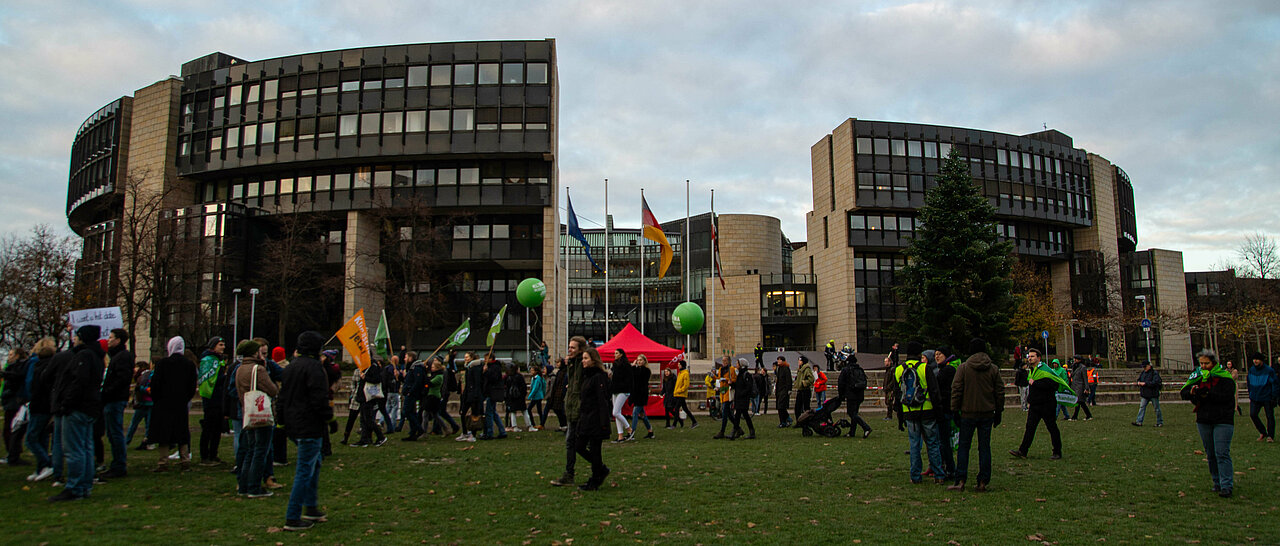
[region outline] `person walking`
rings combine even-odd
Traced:
[[[123,419],[124,410],[128,402],[135,363],[134,354],[126,348],[130,337],[125,329],[112,329],[109,335],[107,351],[109,362],[102,385],[103,418],[106,435],[110,444],[112,461],[108,470],[99,477],[103,479],[112,479],[127,476],[127,447]]]
[[[1092,406],[1096,406],[1096,392],[1099,381],[1099,375],[1094,361],[1087,357],[1083,357],[1086,367],[1086,379],[1088,387],[1088,403]]]
[[[622,414],[622,409],[628,398],[633,387],[632,376],[633,370],[625,351],[621,349],[617,349],[614,354],[610,384],[612,398],[613,416],[617,436],[613,443],[621,443],[634,433],[628,427],[628,419]]]
[[[1181,398],[1193,402],[1197,428],[1207,460],[1214,491],[1222,498],[1232,497],[1234,483],[1230,444],[1233,435],[1237,388],[1230,372],[1217,363],[1217,354],[1209,350],[1202,350],[1197,356],[1198,367],[1191,375],[1180,391]]]
[[[161,449],[160,459],[154,471],[163,472],[167,470],[169,450],[177,448],[181,470],[189,470],[190,455],[189,403],[197,390],[196,384],[198,375],[196,364],[185,355],[185,342],[179,335],[168,340],[166,348],[168,356],[158,361],[151,378],[152,415],[145,442],[158,445]]]
[[[736,369],[731,363],[728,357],[724,357],[715,380],[716,392],[719,399],[722,416],[720,431],[712,439],[732,439],[736,436],[736,432],[741,430],[737,415],[734,409],[734,394],[732,390],[737,380]],[[729,437],[724,434],[729,422],[733,422],[733,428]]]
[[[540,430],[544,428],[549,407],[546,403],[547,391],[547,383],[544,372],[545,368],[543,364],[535,364],[532,369],[533,374],[528,394],[526,397],[530,411],[535,411],[538,418],[538,425],[535,427],[530,427],[535,431]]]
[[[31,379],[27,386],[31,396],[28,405],[29,420],[25,437],[26,446],[35,460],[35,472],[28,477],[29,481],[43,481],[54,474],[53,460],[50,454],[50,439],[53,433],[52,415],[49,400],[54,378],[46,374],[52,365],[53,357],[56,353],[56,343],[53,338],[47,337],[39,340],[32,349],[34,356],[29,365],[28,375]]]
[[[383,367],[380,361],[376,359],[362,372],[358,372],[359,379],[356,391],[356,399],[359,405],[360,436],[356,443],[350,445],[354,447],[367,447],[374,444],[381,447],[386,441],[386,436],[383,431],[378,425],[376,418],[379,408],[377,401],[386,397],[382,391]]]
[[[1047,365],[1042,362],[1040,350],[1035,348],[1028,348],[1025,355],[1030,370],[1028,376],[1029,387],[1027,420],[1022,442],[1018,448],[1009,451],[1010,455],[1020,458],[1026,457],[1034,439],[1037,427],[1042,420],[1050,434],[1052,449],[1051,460],[1062,459],[1062,440],[1056,421],[1057,405],[1056,394],[1060,387],[1065,387],[1066,383]]]
[[[561,357],[557,359],[557,365],[553,366],[554,370],[548,368],[547,373],[551,378],[550,395],[548,404],[549,410],[556,415],[558,425],[557,430],[565,433],[568,429],[568,422],[565,410],[565,394],[567,390],[567,378],[565,373],[564,364],[565,359]]]
[[[912,484],[922,484],[921,446],[922,442],[927,449],[930,470],[936,484],[943,484],[946,478],[946,471],[942,468],[939,448],[935,402],[939,399],[936,380],[929,371],[929,366],[919,342],[912,341],[907,344],[904,362],[895,371],[895,381],[902,389],[900,411],[909,437],[909,476]]]
[[[505,380],[502,366],[491,354],[486,356],[486,363],[483,370],[484,412],[485,418],[484,433],[480,440],[503,439],[507,438],[507,432],[503,423],[503,419],[498,415],[497,404],[505,400],[506,392]]]
[[[849,415],[851,425],[847,436],[851,438],[855,436],[858,427],[862,427],[863,431],[862,438],[867,438],[872,430],[868,423],[859,415],[860,406],[864,401],[867,379],[865,372],[857,362],[856,358],[851,354],[846,360],[838,377],[837,393],[845,405]]]
[[[74,355],[71,361],[56,379],[52,392],[50,402],[53,413],[59,419],[57,425],[60,430],[63,454],[66,458],[66,481],[63,491],[47,500],[54,502],[78,500],[89,496],[93,486],[95,470],[92,438],[93,422],[102,409],[100,390],[104,371],[105,352],[99,343],[101,329],[96,325],[88,324],[77,329],[72,340]]]
[[[1156,427],[1163,427],[1163,419],[1159,400],[1162,387],[1162,379],[1158,371],[1154,369],[1150,361],[1143,361],[1143,369],[1139,374],[1137,380],[1141,400],[1138,414],[1132,425],[1142,427],[1148,403],[1153,404],[1156,415]]]
[[[302,531],[312,528],[316,523],[328,521],[326,515],[319,507],[319,476],[323,457],[321,453],[322,438],[326,436],[334,413],[329,396],[329,381],[327,372],[318,358],[325,337],[314,331],[306,331],[299,335],[296,346],[295,357],[285,369],[279,396],[278,413],[296,447],[295,454],[296,466],[290,495],[286,509],[284,531]]]
[[[446,386],[449,375],[440,359],[432,357],[425,387],[425,396],[422,406],[425,416],[423,427],[424,431],[429,423],[432,432],[444,436],[445,427],[452,423],[447,422],[448,414],[444,411]],[[458,429],[457,424],[451,424],[454,431]]]
[[[1070,386],[1070,380],[1069,373],[1065,367],[1061,365],[1059,359],[1054,358],[1051,362],[1050,371],[1060,378],[1063,384]],[[1065,404],[1057,403],[1055,411],[1055,417],[1060,412],[1064,421],[1071,420]]]
[[[676,380],[673,394],[676,400],[676,410],[677,424],[682,427],[684,425],[682,416],[686,416],[690,422],[690,428],[696,428],[699,424],[687,404],[687,398],[691,383],[690,374],[687,368],[687,362],[683,359],[678,362],[679,371],[676,374]]]
[[[960,433],[954,481],[949,490],[963,491],[967,480],[973,436],[977,431],[979,468],[976,478],[975,491],[987,492],[992,476],[990,437],[992,429],[1000,425],[1005,402],[1004,383],[999,370],[986,351],[986,341],[975,337],[969,343],[968,350],[970,357],[957,367],[954,379],[951,384],[950,409],[952,414],[959,416]]]
[[[812,365],[806,356],[802,355],[798,358],[800,363],[797,373],[794,386],[797,391],[795,410],[797,414],[801,414],[811,409],[810,400],[811,400],[812,390],[816,380]]]
[[[151,421],[150,416],[153,403],[150,386],[152,374],[149,363],[145,361],[138,361],[133,377],[133,404],[134,412],[125,440],[126,445],[131,444],[139,424],[143,424],[142,442],[138,445],[137,450],[146,451],[148,443],[147,439]]]
[[[536,432],[534,425],[526,404],[528,394],[527,383],[515,364],[509,364],[504,378],[505,394],[504,402],[506,418],[511,423],[511,431],[518,432],[523,431],[518,425],[518,417],[523,416],[525,420],[526,428],[529,432]]]
[[[639,422],[643,421],[647,430],[646,439],[655,439],[654,431],[647,414],[647,403],[649,396],[649,381],[651,377],[651,371],[648,367],[648,361],[646,355],[640,354],[635,359],[632,372],[632,385],[629,399],[633,405],[630,427],[632,431],[628,439],[633,439],[638,428]]]
[[[680,422],[678,405],[675,399],[674,392],[676,381],[676,375],[672,369],[664,366],[661,370],[661,395],[663,400],[665,424],[664,428],[670,430],[675,428],[672,422]]]
[[[273,493],[262,486],[270,463],[269,452],[274,421],[267,423],[254,425],[246,422],[242,429],[241,441],[245,454],[238,471],[238,494],[253,498],[270,497]],[[275,383],[271,381],[264,361],[260,359],[259,351],[261,347],[255,340],[245,340],[236,347],[236,354],[241,357],[241,363],[236,372],[234,381],[240,406],[244,407],[246,395],[251,391],[260,391],[268,397],[274,397],[279,393]],[[243,415],[246,421],[249,416]]]
[[[569,341],[565,358],[559,367],[564,376],[564,406],[568,424],[565,437],[566,453],[566,462],[564,474],[560,478],[552,480],[550,484],[557,487],[574,485],[575,467],[582,424],[580,420],[582,405],[584,353],[588,341],[581,336],[574,336]],[[599,427],[605,430],[601,439],[608,434],[608,416],[600,417],[593,415],[587,421],[590,429],[584,437],[584,446],[592,445],[587,436],[595,437],[598,433],[596,419],[600,420]],[[601,413],[600,408],[607,399],[611,389],[605,387],[603,400],[596,398],[601,395],[597,378],[590,393],[593,398],[591,409],[594,413]]]
[[[1019,393],[1022,411],[1026,412],[1029,408],[1028,404],[1029,388],[1028,376],[1030,371],[1025,358],[1017,358],[1016,363],[1015,379],[1014,383]]]
[[[604,438],[608,436],[608,423],[611,417],[610,389],[610,381],[603,368],[603,363],[596,348],[588,348],[582,356],[581,361],[582,370],[581,374],[580,401],[576,426],[571,424],[571,428],[578,428],[575,438],[575,452],[591,464],[592,475],[578,488],[583,491],[595,491],[602,485],[610,472],[609,468],[604,464],[602,454],[602,443]]]
[[[791,425],[792,421],[789,411],[791,392],[793,385],[793,380],[789,365],[784,356],[779,355],[776,360],[774,366],[774,373],[775,379],[774,383],[775,403],[779,418],[778,428],[785,428]]]
[[[733,435],[728,438],[731,440],[742,437],[743,432],[740,426],[745,420],[749,433],[745,439],[751,440],[756,438],[756,433],[752,419],[752,412],[749,404],[755,396],[755,381],[749,367],[748,361],[744,358],[739,358],[733,387],[734,395],[733,405],[735,412],[735,426]]]
[[[409,434],[400,440],[410,442],[415,441],[425,433],[422,417],[424,411],[423,402],[426,395],[426,388],[428,377],[427,365],[422,361],[417,359],[417,355],[411,351],[406,354],[406,359],[411,361],[401,386],[401,391],[404,404],[403,410],[409,430]]]
[[[1247,379],[1250,404],[1250,418],[1260,434],[1258,441],[1274,442],[1276,430],[1274,412],[1280,387],[1280,382],[1277,378],[1277,372],[1266,363],[1266,358],[1260,353],[1255,353],[1251,358],[1253,364],[1248,370]],[[1266,421],[1265,428],[1259,416],[1260,411],[1265,411]]]
[[[454,440],[475,442],[475,431],[484,429],[484,402],[485,398],[484,379],[484,364],[476,358],[473,352],[467,351],[463,356],[464,375],[464,382],[461,400],[460,420],[462,427],[462,433]]]
[[[221,337],[214,336],[209,340],[204,351],[200,357],[197,381],[203,415],[200,421],[201,427],[199,442],[200,465],[205,466],[217,465],[223,462],[218,456],[221,435],[227,431],[227,420],[222,405],[226,381],[226,344]]]
[[[756,415],[767,413],[767,409],[768,399],[767,395],[769,391],[769,377],[763,366],[757,366],[754,370],[752,377],[754,381],[754,396],[752,400],[752,413]]]
[[[1085,414],[1085,420],[1088,421],[1092,419],[1092,414],[1087,403],[1088,373],[1083,357],[1077,356],[1073,358],[1073,367],[1070,375],[1071,379],[1070,383],[1072,389],[1078,394],[1077,406],[1070,420],[1076,421],[1082,408]]]

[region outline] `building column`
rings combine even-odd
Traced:
[[[386,278],[385,266],[377,259],[380,248],[380,236],[378,223],[368,212],[348,211],[344,241],[344,320],[363,308],[367,321],[376,321],[385,306],[385,291],[381,289]]]

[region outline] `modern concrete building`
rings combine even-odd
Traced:
[[[902,250],[909,244],[926,191],[931,187],[941,164],[953,148],[968,162],[973,179],[997,211],[997,233],[1014,245],[1016,254],[1050,277],[1055,300],[1063,317],[1083,313],[1125,315],[1142,312],[1137,294],[1149,294],[1148,304],[1169,317],[1182,316],[1180,324],[1161,324],[1152,349],[1170,359],[1189,360],[1190,348],[1185,325],[1186,311],[1180,253],[1154,250],[1135,253],[1137,238],[1132,185],[1124,171],[1097,154],[1074,147],[1072,138],[1053,129],[1021,136],[974,129],[917,124],[849,119],[811,147],[814,210],[807,214],[808,245],[796,253],[796,271],[815,275],[819,294],[817,338],[852,342],[860,352],[885,352],[894,341],[887,330],[904,312],[894,293],[896,271],[906,264]],[[1099,330],[1080,326],[1065,318],[1062,332],[1050,332],[1062,353],[1115,353],[1134,359],[1132,328],[1122,329],[1111,339]]]
[[[138,354],[156,353],[169,335],[184,335],[194,345],[211,336],[256,333],[288,348],[303,328],[332,332],[358,308],[375,317],[385,307],[395,338],[421,346],[448,334],[464,317],[483,325],[504,302],[515,305],[514,288],[523,277],[539,277],[554,286],[556,241],[557,211],[557,88],[555,42],[548,40],[407,44],[310,53],[253,61],[216,53],[183,64],[179,76],[166,78],[111,103],[85,121],[73,143],[67,214],[70,225],[87,243],[79,270],[86,290],[103,306],[124,300],[118,278],[136,252],[122,252],[121,220],[135,217],[141,201],[159,197],[163,206],[151,217],[156,227],[148,246],[157,253],[155,297],[136,333]],[[510,313],[497,343],[500,350],[523,349],[524,314]],[[535,337],[553,337],[549,323]],[[544,312],[554,313],[555,300],[549,298]]]

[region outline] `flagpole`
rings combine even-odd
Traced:
[[[691,261],[690,244],[691,238],[690,231],[690,181],[686,178],[686,223],[683,240],[684,239],[682,251],[685,268],[684,283],[685,300],[690,302],[690,273]],[[690,335],[686,334],[685,352],[691,350]]]
[[[645,239],[643,229],[644,222],[643,205],[642,206],[642,225],[640,235],[640,296],[640,315],[639,320],[641,333],[645,334],[645,271],[647,265],[645,255]],[[644,189],[641,187],[642,205],[644,197]]]
[[[604,253],[605,255],[605,312],[604,316],[605,322],[604,337],[605,343],[609,340],[611,335],[609,324],[609,281],[610,277],[609,256],[610,238],[608,204],[608,179],[604,178],[604,185],[605,233]]]
[[[567,242],[568,224],[566,219],[565,226],[565,236],[561,238],[559,242],[562,246],[562,251],[564,271],[564,297],[562,301],[564,321],[564,330],[561,331],[561,341],[567,343],[564,349],[567,353],[567,345],[568,341],[571,336],[568,335],[569,317],[568,287],[569,283],[569,276]],[[567,200],[569,192],[569,187],[565,186]]]
[[[708,331],[709,333],[708,344],[709,355],[713,363],[717,357],[716,346],[717,340],[715,336],[715,307],[714,290],[712,286],[711,288],[704,288],[704,293],[709,292],[710,322]],[[710,189],[711,201],[711,219],[710,217],[712,235],[716,235],[716,219],[714,207],[714,189]],[[711,253],[711,265],[709,276],[715,275],[716,262],[715,242],[713,236]]]

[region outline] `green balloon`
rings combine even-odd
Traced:
[[[517,298],[520,304],[526,307],[536,307],[542,304],[546,296],[546,286],[542,281],[536,278],[529,278],[520,282],[517,288]]]
[[[689,335],[695,334],[702,328],[704,321],[704,313],[700,306],[692,302],[684,302],[676,307],[672,315],[672,324],[679,333]]]

